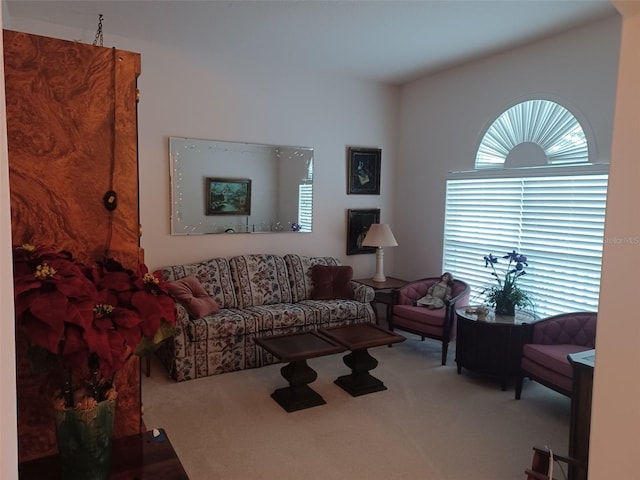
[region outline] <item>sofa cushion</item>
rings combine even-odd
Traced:
[[[265,305],[247,307],[244,311],[252,313],[257,319],[257,332],[275,332],[284,329],[299,327],[306,327],[308,329],[316,324],[317,314],[314,308],[302,304],[282,303],[281,304]]]
[[[181,279],[167,283],[167,287],[170,294],[187,309],[190,316],[197,319],[206,315],[218,313],[220,309],[219,305],[210,297],[195,275],[190,275]]]
[[[245,308],[250,306],[269,305],[281,303],[291,303],[292,299],[286,264],[283,257],[269,254],[252,254],[233,257],[229,260],[229,264],[238,302],[238,308]]]
[[[199,319],[191,319],[188,324],[186,331],[187,335],[190,340],[195,342],[204,341],[225,342],[227,338],[232,337],[243,336],[257,332],[260,317],[256,313],[243,309],[221,309],[218,314],[205,316]]]
[[[446,315],[446,309],[428,309],[419,305],[393,305],[393,313],[394,317],[393,322],[394,324],[402,322],[404,320],[418,323],[424,325],[430,325],[438,327],[443,327]]]
[[[312,268],[315,265],[337,266],[341,265],[340,261],[336,258],[332,257],[312,257],[295,254],[288,254],[284,256],[287,267],[292,296],[292,301],[295,303],[304,300],[311,299],[313,289]]]
[[[164,281],[171,282],[190,275],[195,275],[207,292],[221,308],[237,308],[237,301],[235,292],[231,278],[231,274],[228,261],[224,258],[214,258],[197,263],[171,266],[162,268],[161,270]]]
[[[354,300],[305,300],[295,305],[307,306],[311,308],[315,311],[317,328],[322,328],[337,325],[345,325],[353,323],[366,322],[372,323],[376,321],[374,310],[369,303],[364,303]]]
[[[567,376],[556,371],[547,369],[541,365],[526,358],[522,358],[521,366],[526,372],[524,376],[529,376],[555,389],[559,389],[565,392],[571,392],[572,388],[572,376]]]
[[[523,347],[523,361],[526,359],[539,365],[545,369],[554,371],[566,377],[572,378],[573,370],[567,358],[567,355],[584,351],[590,349],[579,345],[567,344],[548,345],[542,344],[525,344]]]
[[[349,300],[354,298],[354,292],[351,284],[351,280],[353,276],[353,270],[351,266],[336,266],[314,265],[312,268],[312,273],[313,289],[310,297],[315,300],[330,299],[345,299]]]

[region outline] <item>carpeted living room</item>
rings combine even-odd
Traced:
[[[537,302],[536,321],[560,312],[598,311],[598,357],[588,411],[591,431],[580,439],[588,449],[589,480],[635,478],[640,380],[634,373],[638,342],[635,293],[640,287],[637,169],[640,3],[622,0],[348,1],[231,0],[227,1],[2,0],[7,135],[0,138],[2,279],[0,401],[7,422],[0,437],[0,478],[46,478],[59,458],[50,406],[52,384],[27,375],[26,342],[13,311],[16,276],[10,269],[12,251],[53,243],[87,265],[116,256],[139,288],[176,314],[177,328],[160,341],[147,331],[118,343],[128,355],[139,340],[162,343],[157,355],[121,356],[102,346],[114,359],[112,372],[118,392],[113,441],[119,445],[112,465],[119,477],[156,478],[174,468],[192,480],[308,479],[525,479],[537,445],[567,455],[572,437],[572,397],[525,378],[520,399],[517,374],[486,376],[455,362],[463,346],[452,339],[443,366],[440,342],[397,328],[404,341],[366,347],[378,363],[371,372],[386,388],[354,396],[338,380],[360,365],[344,356],[359,349],[335,341],[336,352],[304,358],[318,376],[303,381],[327,403],[286,412],[287,399],[274,394],[296,374],[280,369],[297,361],[264,340],[277,333],[293,334],[369,323],[387,327],[396,288],[429,276],[444,281],[446,271],[472,287],[458,318],[476,314],[479,325],[497,304],[480,285],[491,277],[494,256],[519,251],[517,265],[528,270],[521,283]],[[314,259],[315,266],[346,267],[357,285],[348,297],[318,297],[293,285],[313,278],[310,270],[247,267],[251,277],[239,273],[241,262],[249,257]],[[222,312],[217,318],[192,314],[177,297],[168,302],[164,283],[193,279]],[[252,152],[271,147],[269,163],[212,162],[196,172],[183,169],[186,151]],[[537,203],[537,190],[575,194],[589,208],[574,215],[573,207]],[[554,212],[553,230],[523,221],[525,205]],[[552,129],[553,143],[545,143],[544,113],[583,130]],[[374,225],[389,226],[396,238],[382,243],[366,239]],[[529,135],[520,144],[509,124],[514,117],[527,124]],[[100,301],[84,312],[101,321],[113,311]],[[471,337],[495,363],[491,342],[471,329]],[[383,271],[395,285],[382,294],[373,281]],[[401,307],[410,312],[432,310],[409,299]],[[171,315],[152,313],[154,326],[166,327]],[[469,206],[461,220],[451,217],[459,205]],[[558,463],[553,478],[572,478]],[[195,221],[186,214],[185,204],[195,205]],[[556,174],[572,180],[543,183]],[[527,154],[538,163],[519,163]],[[266,292],[275,285],[291,291]],[[145,456],[142,444],[157,449]]]
[[[191,479],[220,479],[239,480],[285,478],[366,480],[371,479],[525,479],[524,471],[532,465],[532,445],[546,446],[559,453],[568,451],[570,399],[535,382],[526,382],[521,400],[514,400],[513,385],[506,391],[501,390],[499,382],[466,372],[457,375],[453,351],[446,366],[440,364],[440,343],[406,334],[407,340],[391,347],[383,346],[370,350],[380,364],[372,373],[385,383],[387,390],[353,398],[332,382],[345,371],[341,353],[308,361],[319,375],[312,387],[326,399],[326,405],[288,413],[270,398],[270,392],[284,384],[279,364],[176,383],[157,360],[152,363],[151,376],[143,378],[142,393],[144,410],[143,419],[148,428],[164,428]]]

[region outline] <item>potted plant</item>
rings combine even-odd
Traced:
[[[498,258],[490,254],[484,257],[485,263],[485,268],[490,266],[492,270],[491,275],[496,279],[496,284],[486,287],[483,292],[486,296],[486,303],[494,309],[496,315],[515,315],[515,307],[524,308],[533,308],[533,303],[529,294],[519,287],[517,279],[526,274],[524,267],[528,266],[527,257],[514,250],[506,254],[502,258],[508,261],[505,271],[500,275],[496,269],[496,266],[499,262]]]
[[[35,371],[54,375],[61,389],[54,397],[58,443],[64,478],[108,479],[110,458],[110,446],[117,393],[113,385],[113,378],[132,354],[141,354],[164,336],[170,335],[175,321],[174,304],[165,286],[157,276],[149,273],[145,265],[140,265],[137,272],[125,268],[118,262],[109,258],[89,266],[76,262],[71,253],[54,247],[24,244],[13,248],[15,308],[17,334],[25,336],[29,342],[29,358]],[[97,457],[84,462],[66,455],[66,443],[71,443],[71,450],[77,453],[96,453]],[[103,437],[96,436],[89,426],[96,422]]]

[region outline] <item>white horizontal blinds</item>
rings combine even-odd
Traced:
[[[503,178],[491,178],[489,179],[473,179],[451,180],[447,182],[444,240],[444,271],[449,271],[469,284],[472,290],[471,301],[475,303],[482,303],[483,299],[481,295],[483,288],[495,281],[490,274],[490,269],[485,269],[483,257],[491,253],[499,257],[507,252],[506,248],[515,248],[520,242],[520,228],[522,205],[522,183],[519,179]]]
[[[576,310],[597,310],[606,200],[607,174],[594,175],[544,176],[509,178],[470,178],[452,179],[447,182],[447,199],[444,246],[444,269],[468,282],[472,288],[472,301],[483,302],[482,288],[496,281],[484,264],[483,257],[491,253],[499,258],[498,271],[507,266],[501,256],[514,249],[527,256],[530,262],[526,275],[519,280],[523,288],[534,296],[537,314],[548,315]]]
[[[487,130],[479,146],[476,159],[476,169],[502,168],[510,151],[516,146],[522,143],[531,142],[540,146],[545,152],[549,165],[562,165],[588,162],[588,144],[583,129],[573,114],[564,107],[554,102],[543,100],[530,100],[513,106],[500,115]]]
[[[309,184],[299,184],[298,222],[301,227],[299,231],[304,232],[312,232],[312,196],[313,186],[310,182]]]
[[[597,310],[598,305],[607,185],[607,175],[588,175],[584,176],[567,176],[524,179],[526,192],[523,204],[522,239],[520,248],[532,260],[531,267],[527,272],[531,274],[523,284],[538,300],[539,310],[547,314],[553,314],[579,310]]]

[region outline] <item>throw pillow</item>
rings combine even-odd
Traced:
[[[351,266],[336,266],[314,265],[312,268],[312,273],[313,289],[311,294],[311,298],[316,300],[331,299],[354,299],[354,294],[353,289],[350,282],[353,275],[353,270]]]
[[[168,287],[169,293],[173,296],[175,300],[182,304],[187,310],[190,316],[197,319],[212,313],[218,313],[220,309],[219,305],[210,297],[195,275],[190,275],[176,281],[168,282]]]

